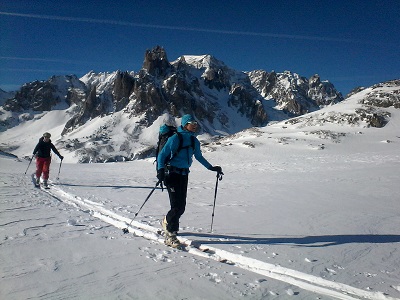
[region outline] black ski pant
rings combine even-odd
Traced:
[[[186,203],[187,192],[188,182],[188,175],[182,175],[174,172],[170,172],[167,176],[166,185],[168,191],[170,202],[170,209],[166,216],[167,224],[168,222],[167,229],[170,232],[175,232],[179,231],[179,220],[185,211]]]

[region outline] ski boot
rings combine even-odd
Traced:
[[[43,184],[45,189],[49,189],[50,188],[48,184],[48,181],[47,180],[43,180]]]
[[[181,246],[181,244],[177,237],[177,232],[172,232],[168,231],[167,226],[168,224],[165,216],[162,221],[161,223],[163,231],[165,238],[165,242],[164,240],[165,245],[169,246],[173,248],[180,248]]]
[[[172,232],[166,231],[166,235],[164,243],[166,243],[164,244],[173,248],[180,248],[182,245],[177,237],[177,236],[176,232]]]

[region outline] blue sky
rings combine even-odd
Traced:
[[[165,47],[169,61],[173,61],[182,55],[194,55],[211,54],[236,70],[247,71],[259,69],[280,72],[287,70],[306,77],[319,74],[322,80],[329,80],[344,95],[356,86],[369,86],[389,79],[400,79],[400,2],[396,0],[378,1],[358,0],[344,1],[267,1],[226,0],[200,1],[138,1],[132,0],[114,1],[106,0],[88,1],[0,0],[0,88],[4,90],[16,90],[24,83],[36,80],[45,80],[54,75],[76,74],[79,78],[91,70],[98,72],[111,72],[117,70],[139,71],[142,66],[145,50],[158,45]]]

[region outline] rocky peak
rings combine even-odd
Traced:
[[[337,103],[343,100],[341,93],[336,90],[333,85],[328,81],[321,81],[319,76],[320,75],[316,74],[309,78],[309,88],[307,96],[311,99],[320,107],[328,105]]]
[[[313,76],[309,78],[309,86],[310,88],[314,88],[320,85],[321,83],[320,76],[317,74],[313,75]]]
[[[213,56],[208,54],[206,55],[197,55],[199,56],[191,55],[185,55],[181,56],[178,60],[183,60],[188,64],[197,69],[210,69],[208,68],[216,69],[227,68],[227,67],[224,63]],[[176,61],[172,63],[175,65]]]
[[[159,46],[155,46],[152,50],[146,50],[144,59],[143,66],[142,68],[148,72],[150,74],[156,76],[164,76],[167,74],[171,67],[171,65],[168,61],[166,52],[163,47]]]
[[[184,55],[177,60],[172,63],[177,69],[182,69],[183,65],[186,64],[186,70],[189,70],[191,68],[196,69],[202,71],[201,77],[206,85],[211,89],[215,88],[219,91],[223,89],[229,89],[232,81],[232,77],[234,77],[235,71],[226,66],[223,62],[217,59],[211,55],[202,55],[196,56]]]

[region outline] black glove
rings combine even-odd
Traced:
[[[64,157],[60,155],[59,157],[61,161],[65,158]]]
[[[213,166],[209,169],[212,171],[214,171],[218,173],[218,174],[222,174],[223,176],[222,168],[219,166]]]
[[[160,168],[162,169],[157,170],[157,177],[159,181],[159,182],[163,182],[165,179],[165,172],[164,168]]]

